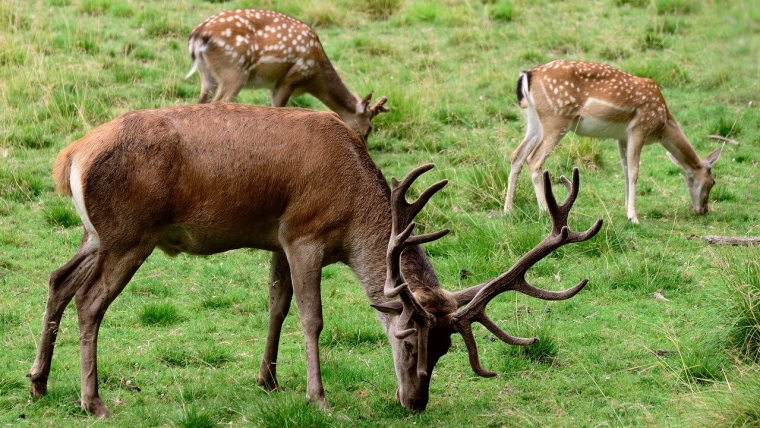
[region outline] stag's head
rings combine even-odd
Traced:
[[[484,377],[492,377],[498,373],[486,370],[480,365],[477,348],[471,326],[473,322],[479,322],[501,340],[512,345],[528,345],[536,342],[539,338],[522,338],[509,335],[488,318],[485,311],[487,304],[496,296],[506,291],[512,290],[545,300],[563,300],[572,297],[586,285],[587,279],[564,291],[549,291],[535,287],[526,281],[525,274],[534,264],[565,244],[585,241],[593,237],[601,229],[601,218],[585,232],[573,232],[567,227],[568,214],[578,194],[579,178],[578,170],[574,169],[572,183],[564,177],[560,178],[569,191],[564,203],[559,206],[553,194],[548,174],[544,172],[545,194],[552,221],[552,230],[547,237],[503,274],[483,283],[455,293],[448,292],[438,287],[422,287],[407,280],[401,271],[410,272],[412,276],[419,274],[419,270],[402,266],[402,252],[422,251],[420,245],[440,238],[450,231],[446,230],[420,235],[413,235],[414,218],[433,195],[448,183],[443,180],[426,189],[414,203],[407,203],[405,194],[415,179],[434,165],[426,165],[411,171],[400,183],[393,177],[391,199],[393,223],[387,254],[387,272],[384,293],[389,300],[385,303],[372,306],[379,311],[393,316],[387,327],[392,348],[398,387],[396,398],[403,407],[413,410],[424,410],[428,402],[431,375],[438,360],[447,353],[451,345],[451,336],[455,333],[461,334],[466,345],[471,366],[475,373]],[[421,263],[429,266],[423,256]],[[426,275],[434,275],[431,270]]]

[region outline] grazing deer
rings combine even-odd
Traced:
[[[424,190],[418,200],[410,204],[404,196],[414,180],[433,165],[417,168],[391,190],[360,138],[332,113],[295,109],[279,109],[227,103],[216,103],[131,112],[99,127],[61,151],[55,163],[53,175],[58,191],[71,198],[85,228],[81,244],[72,259],[52,273],[37,356],[29,374],[32,396],[45,395],[59,322],[67,305],[73,297],[78,314],[81,360],[81,407],[100,418],[110,413],[98,394],[97,349],[98,331],[107,309],[156,246],[171,256],[183,252],[202,256],[244,247],[271,250],[268,332],[257,383],[270,390],[279,388],[276,375],[279,338],[294,296],[306,342],[308,400],[327,407],[320,369],[319,338],[323,323],[320,283],[322,266],[343,261],[356,273],[390,340],[398,383],[397,400],[407,409],[424,410],[427,405],[430,377],[437,360],[449,350],[453,332],[463,334],[473,371],[482,376],[495,376],[480,366],[471,324],[478,321],[506,343],[526,345],[539,339],[513,337],[502,331],[484,312],[488,303],[499,294],[512,289],[545,300],[569,299],[585,286],[586,280],[564,291],[547,291],[528,284],[525,271],[558,247],[592,238],[601,228],[601,219],[583,234],[568,230],[567,217],[578,192],[579,176],[575,169],[572,184],[562,177],[569,194],[563,206],[556,203],[547,177],[546,196],[553,226],[551,233],[503,275],[457,293],[443,290],[420,244],[444,236],[449,230],[414,236],[412,220],[436,191],[446,185],[445,179]]]
[[[214,101],[233,101],[244,86],[270,89],[271,106],[284,107],[290,97],[308,93],[314,96],[336,113],[359,135],[366,139],[372,129],[372,120],[377,114],[389,111],[384,105],[388,98],[382,96],[375,105],[370,105],[372,93],[363,99],[347,90],[328,58],[317,35],[311,27],[301,21],[280,13],[264,10],[247,9],[221,12],[206,19],[192,31],[187,44],[194,64],[186,79],[199,70],[201,78],[201,92],[199,103],[209,102],[215,89]]]
[[[671,160],[684,171],[686,183],[694,210],[698,215],[707,212],[710,191],[715,183],[710,169],[720,156],[722,148],[718,148],[702,161],[670,112],[656,82],[650,79],[637,77],[603,64],[557,60],[521,73],[517,83],[517,97],[521,107],[526,109],[527,125],[525,138],[513,153],[504,212],[513,211],[516,182],[523,165],[527,161],[530,168],[539,207],[546,210],[541,172],[545,159],[568,131],[587,137],[616,139],[626,182],[625,202],[628,220],[638,224],[635,201],[640,155],[643,146],[658,141],[665,147]]]

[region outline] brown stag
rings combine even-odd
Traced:
[[[671,160],[684,171],[686,183],[694,210],[698,215],[707,212],[710,189],[716,184],[710,169],[720,156],[722,148],[718,148],[702,161],[670,112],[656,82],[650,79],[638,77],[603,64],[557,60],[521,73],[517,86],[518,102],[526,111],[527,122],[525,138],[513,152],[504,212],[513,211],[517,178],[525,162],[529,165],[539,207],[546,210],[541,171],[546,158],[567,132],[572,131],[580,136],[617,139],[626,185],[625,202],[628,220],[638,224],[635,202],[640,156],[643,146],[659,141],[666,149]]]
[[[214,92],[213,101],[234,101],[242,87],[262,88],[269,89],[271,105],[275,107],[284,107],[291,96],[296,96],[306,93],[311,94],[340,116],[355,132],[366,140],[372,129],[372,120],[377,114],[389,111],[384,105],[388,98],[382,96],[375,105],[370,105],[371,93],[363,99],[348,90],[331,64],[315,31],[308,25],[294,18],[277,12],[265,10],[246,9],[220,12],[208,18],[195,27],[187,41],[193,64],[186,78],[199,71],[201,78],[201,92],[199,103],[209,102]]]
[[[529,344],[538,339],[517,339],[504,332],[486,316],[486,305],[497,295],[511,289],[545,300],[569,299],[585,286],[586,280],[560,293],[532,287],[525,279],[525,271],[556,248],[593,237],[601,228],[601,219],[583,234],[568,230],[567,218],[578,191],[578,171],[574,171],[572,185],[562,177],[569,191],[565,204],[557,205],[547,178],[546,196],[553,225],[551,233],[503,275],[465,290],[450,293],[442,288],[420,244],[441,237],[448,231],[412,236],[413,218],[447,181],[435,183],[410,205],[404,195],[415,179],[433,165],[417,168],[391,189],[359,137],[332,113],[220,103],[129,112],[99,127],[61,151],[55,163],[54,177],[58,190],[71,198],[83,222],[84,234],[78,250],[71,260],[50,275],[48,298],[37,356],[29,374],[33,396],[45,395],[58,326],[67,304],[74,298],[80,330],[82,409],[102,418],[110,413],[98,394],[97,343],[99,327],[107,309],[156,246],[171,256],[182,252],[205,255],[246,247],[272,251],[269,290],[269,327],[257,383],[268,389],[277,389],[276,362],[282,325],[294,296],[306,344],[308,400],[327,407],[320,369],[319,338],[323,323],[320,288],[321,268],[342,261],[356,273],[389,338],[398,382],[397,399],[404,408],[422,410],[427,406],[430,377],[437,360],[449,350],[452,333],[463,334],[472,367],[479,376],[494,376],[480,366],[471,324],[478,321],[506,343]]]

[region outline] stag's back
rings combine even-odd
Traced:
[[[71,196],[72,184],[81,183],[85,212],[98,234],[113,234],[115,239],[123,239],[137,228],[144,231],[155,231],[158,246],[170,253],[183,251],[206,254],[242,247],[277,249],[284,229],[292,235],[321,236],[339,246],[351,234],[346,230],[387,199],[388,187],[361,140],[334,113],[217,103],[211,104],[129,112],[99,127],[60,152],[53,174],[60,193]]]

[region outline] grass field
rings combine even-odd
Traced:
[[[513,0],[316,0],[251,1],[5,0],[0,4],[0,426],[263,426],[438,426],[442,427],[609,426],[760,426],[760,249],[716,246],[704,242],[704,235],[760,236],[760,3],[746,0]],[[511,153],[523,137],[524,119],[513,95],[518,72],[556,58],[604,62],[659,82],[671,110],[702,157],[722,143],[705,137],[713,133],[738,141],[727,145],[713,171],[717,183],[711,195],[711,213],[693,214],[682,174],[658,144],[643,149],[637,199],[640,226],[628,223],[624,207],[624,184],[615,143],[567,136],[545,163],[553,178],[581,169],[581,190],[570,224],[582,230],[601,217],[606,223],[593,240],[563,248],[531,270],[532,283],[561,290],[588,276],[590,285],[570,301],[549,303],[507,293],[491,303],[488,314],[510,333],[541,336],[540,344],[525,348],[509,347],[476,325],[483,366],[499,372],[498,378],[480,379],[470,369],[464,344],[459,337],[434,372],[428,409],[421,413],[406,412],[394,400],[396,381],[389,344],[357,280],[346,266],[331,265],[323,270],[325,329],[321,336],[323,373],[330,412],[305,404],[305,349],[295,310],[286,321],[278,368],[283,391],[267,395],[255,382],[266,335],[268,252],[240,250],[209,257],[152,255],[108,311],[99,335],[100,394],[114,415],[101,422],[78,410],[80,380],[76,312],[72,304],[65,313],[58,337],[47,397],[32,400],[26,375],[34,359],[47,292],[48,275],[74,255],[83,231],[71,203],[55,194],[50,173],[57,151],[97,126],[126,111],[195,103],[200,91],[198,76],[183,80],[191,65],[185,42],[194,25],[215,12],[242,7],[268,8],[288,13],[314,25],[331,60],[351,91],[388,95],[391,112],[377,117],[368,150],[388,179],[429,161],[438,166],[417,187],[448,177],[450,183],[417,218],[422,229],[452,228],[450,236],[425,246],[440,279],[450,291],[476,284],[503,272],[550,229],[548,216],[539,213],[527,171],[520,177],[514,214],[501,215]],[[267,92],[244,90],[237,102],[267,104]],[[325,106],[306,95],[290,104],[324,110]],[[657,290],[669,300],[654,299]]]

